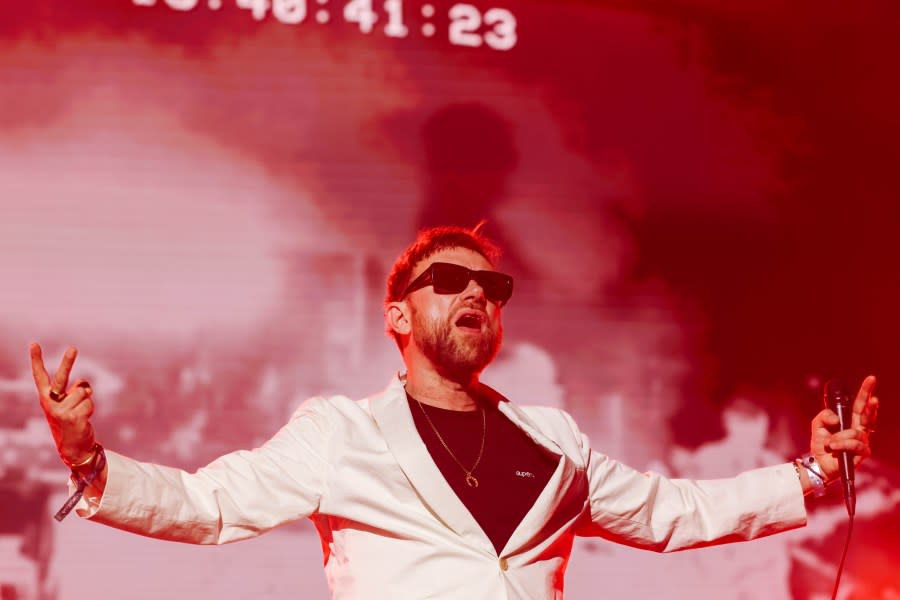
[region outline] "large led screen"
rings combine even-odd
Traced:
[[[515,294],[504,310],[505,344],[483,378],[518,404],[554,405],[571,413],[597,452],[670,477],[717,478],[792,459],[808,449],[810,420],[822,407],[822,385],[836,376],[857,386],[866,374],[878,375],[882,409],[872,457],[857,473],[858,511],[841,585],[841,599],[898,598],[900,459],[897,418],[900,318],[897,84],[900,14],[893,2],[809,3],[713,1],[351,0],[6,0],[0,7],[0,595],[19,600],[271,599],[328,598],[321,541],[306,520],[233,546],[193,547],[133,536],[71,517],[58,524],[51,517],[65,498],[67,473],[58,458],[31,379],[27,344],[38,340],[53,366],[70,344],[80,349],[75,375],[91,380],[95,396],[94,429],[106,447],[141,460],[195,470],[226,451],[259,446],[311,395],[341,394],[360,399],[382,389],[403,364],[382,318],[385,279],[393,261],[421,228],[438,225],[482,226],[505,249],[499,267],[515,277]],[[768,599],[829,598],[848,525],[838,489],[809,505],[809,526],[762,540],[659,556],[595,538],[577,539],[565,581],[566,598]]]

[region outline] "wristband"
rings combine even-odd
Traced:
[[[92,453],[91,459],[89,463],[83,463],[71,468],[72,476],[76,485],[76,489],[54,516],[57,521],[61,521],[67,516],[82,497],[85,489],[94,482],[107,465],[106,456],[103,448],[100,444],[95,443]],[[86,464],[91,464],[91,471],[86,476],[81,476],[75,469]]]
[[[813,495],[818,498],[824,496],[827,491],[828,480],[814,456],[808,453],[794,460],[795,467],[799,466],[806,470],[812,489]]]

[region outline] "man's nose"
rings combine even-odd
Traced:
[[[486,303],[486,298],[483,287],[473,278],[468,283],[466,288],[462,294],[463,299],[467,300],[472,299],[479,300]]]

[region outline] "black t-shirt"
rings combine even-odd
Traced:
[[[501,413],[493,402],[482,402],[485,412],[484,422],[481,411],[453,411],[419,403],[407,394],[411,412],[417,428],[435,463],[447,481],[490,539],[499,554],[518,525],[530,509],[546,485],[557,466],[559,458],[539,445]],[[442,444],[435,433],[435,429],[465,469],[470,469],[477,459],[484,431],[484,450],[481,460],[472,474],[478,481],[478,488],[467,485],[465,472]],[[431,425],[423,413],[423,408],[431,421]]]

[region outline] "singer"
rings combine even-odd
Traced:
[[[426,230],[401,254],[388,277],[384,312],[387,331],[399,348],[405,368],[382,393],[357,401],[342,396],[308,399],[280,431],[259,449],[229,453],[193,474],[171,467],[138,462],[99,445],[90,422],[95,392],[85,381],[68,382],[78,352],[70,347],[52,378],[45,369],[39,345],[30,348],[35,385],[62,460],[72,469],[71,500],[58,517],[72,507],[84,518],[151,537],[200,544],[219,544],[252,537],[296,519],[311,518],[321,536],[328,584],[335,599],[457,598],[494,600],[499,598],[544,600],[563,597],[564,574],[575,535],[598,536],[627,545],[662,552],[755,538],[805,525],[805,494],[818,493],[841,476],[837,453],[847,453],[855,464],[868,457],[878,409],[874,376],[865,379],[855,397],[844,430],[835,432],[841,418],[827,407],[813,418],[810,454],[801,460],[745,472],[730,479],[702,481],[680,480],[635,471],[592,448],[569,414],[554,408],[521,407],[479,382],[480,373],[494,358],[502,342],[502,310],[513,294],[513,279],[495,269],[500,250],[477,230],[445,227]]]

